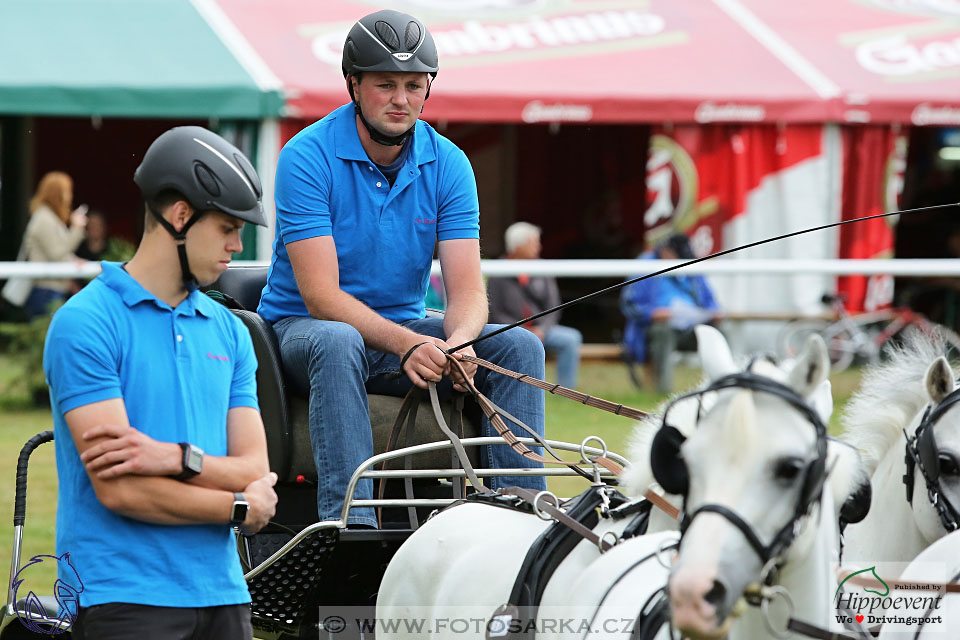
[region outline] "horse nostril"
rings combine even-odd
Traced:
[[[703,596],[706,601],[718,609],[723,605],[726,594],[726,587],[719,581],[715,580],[711,589]]]

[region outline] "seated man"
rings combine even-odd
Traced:
[[[673,391],[673,370],[671,356],[675,350],[696,350],[696,341],[693,328],[696,324],[707,323],[717,318],[718,306],[708,283],[702,275],[664,275],[637,282],[624,288],[621,293],[620,308],[626,319],[624,341],[630,355],[635,361],[645,363],[648,377],[652,377],[657,391],[665,395]],[[651,251],[641,254],[637,259],[694,259],[688,236],[679,233],[670,236]]]
[[[497,323],[509,324],[561,304],[556,278],[552,277],[521,275],[514,277],[489,278],[488,291],[490,309],[490,321]],[[557,356],[557,382],[564,387],[572,388],[576,386],[582,340],[582,335],[577,329],[558,325],[560,313],[551,313],[524,326],[543,342],[545,350]],[[541,250],[541,228],[526,222],[516,222],[508,227],[505,234],[506,259],[539,259]]]
[[[478,197],[473,173],[465,153],[418,118],[439,65],[433,39],[418,19],[387,9],[362,18],[349,32],[343,50],[343,71],[352,100],[298,134],[282,148],[276,174],[277,228],[272,262],[258,311],[277,331],[285,373],[292,386],[309,395],[310,436],[318,475],[318,513],[321,521],[339,520],[347,484],[357,466],[374,454],[366,388],[381,391],[401,369],[412,384],[422,388],[452,372],[444,351],[470,341],[486,330],[487,302],[480,270]],[[544,417],[543,391],[463,362],[466,373],[491,400],[542,434]],[[544,355],[540,342],[527,331],[509,331],[477,344],[478,356],[532,376],[543,377]],[[425,318],[424,304],[434,248],[437,242],[447,297],[445,318]],[[509,468],[536,466],[506,446],[484,446],[480,456],[485,466]],[[493,489],[514,485],[537,489],[546,488],[542,477],[494,477],[486,483]],[[372,507],[350,511],[349,526],[377,527]],[[356,498],[372,499],[373,482],[365,478],[356,489]],[[484,435],[497,435],[485,418],[481,424]],[[473,355],[469,346],[459,353]]]

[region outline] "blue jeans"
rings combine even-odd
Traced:
[[[321,521],[339,520],[348,482],[355,469],[374,454],[365,383],[379,383],[386,375],[399,369],[399,357],[367,348],[357,330],[345,323],[318,320],[308,317],[287,317],[275,323],[286,378],[294,388],[309,396],[309,419],[311,443],[318,474],[318,513]],[[477,388],[493,402],[514,415],[540,434],[544,433],[544,391],[480,367],[474,378]],[[544,350],[539,340],[528,331],[509,331],[474,345],[478,356],[512,370],[540,378],[544,376]],[[480,452],[484,467],[540,467],[516,453],[506,445],[487,445]],[[517,485],[538,490],[546,489],[544,477],[504,477],[489,477],[487,484],[493,489]],[[442,319],[424,318],[401,323],[416,333],[444,338]],[[351,509],[348,522],[377,526],[373,508]],[[370,499],[374,496],[372,479],[362,479],[357,487],[355,499]],[[484,436],[496,436],[496,431],[484,416],[481,429]],[[390,384],[399,393],[409,388],[408,384]],[[526,436],[525,432],[511,424],[516,434]],[[501,325],[487,325],[484,331],[489,332]]]
[[[568,388],[576,388],[580,356],[580,349],[582,342],[582,333],[574,328],[559,325],[555,325],[546,332],[543,342],[546,351],[556,355],[557,361],[557,383]]]

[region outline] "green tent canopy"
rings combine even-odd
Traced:
[[[259,119],[280,116],[284,98],[278,90],[261,88],[239,62],[188,0],[0,0],[0,115],[89,116],[111,117]]]

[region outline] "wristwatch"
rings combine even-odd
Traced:
[[[239,526],[244,522],[247,516],[249,505],[242,493],[234,493],[234,500],[231,511],[230,524],[233,526]]]
[[[182,451],[182,471],[173,477],[177,480],[185,481],[201,473],[204,453],[202,449],[186,442],[183,442],[178,444]]]

